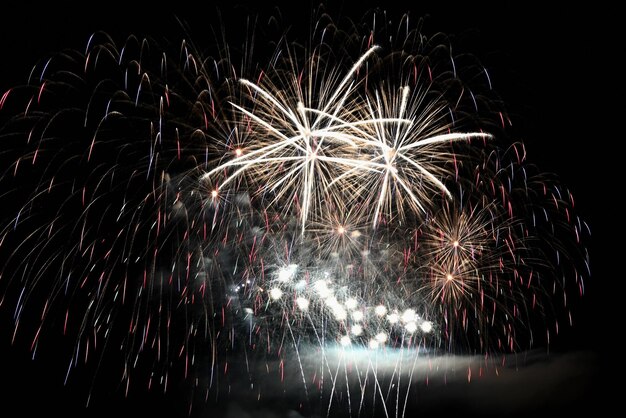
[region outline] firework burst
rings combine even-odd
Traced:
[[[399,360],[393,372],[395,383],[383,388],[375,367],[357,368],[358,393],[338,382],[352,367],[333,365],[326,353],[330,350],[366,350],[371,357],[394,350],[409,358],[426,352],[507,353],[526,349],[558,327],[563,310],[570,321],[568,294],[583,294],[583,278],[590,273],[583,243],[589,228],[576,216],[572,194],[527,163],[523,146],[499,143],[497,122],[507,120],[489,99],[461,76],[447,45],[425,37],[403,18],[394,37],[377,27],[347,33],[319,24],[304,49],[283,39],[266,59],[247,52],[241,60],[219,51],[214,56],[198,53],[188,41],[175,48],[131,36],[121,47],[105,34],[94,34],[84,52],[65,50],[35,67],[27,84],[5,92],[0,102],[3,172],[0,178],[5,216],[0,232],[2,306],[13,311],[14,338],[29,338],[33,352],[56,332],[74,341],[68,356],[68,374],[85,361],[120,360],[119,378],[129,391],[135,370],[145,366],[151,371],[137,381],[167,390],[173,372],[206,397],[229,380],[228,366],[243,354],[249,379],[258,363],[277,366],[282,380],[287,366],[296,370],[307,400],[318,389],[330,406],[338,392],[362,401],[371,375],[386,414],[402,414],[401,393],[407,398],[414,372]],[[312,373],[301,359],[304,349],[321,353]],[[471,66],[474,77],[491,86],[486,70]],[[559,309],[552,300],[561,298],[566,309]],[[400,374],[411,376],[400,385]]]

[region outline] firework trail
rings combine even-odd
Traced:
[[[395,29],[368,24],[347,32],[320,18],[305,47],[282,36],[273,53],[257,57],[249,39],[238,58],[227,47],[201,54],[188,40],[174,46],[132,36],[120,45],[105,34],[94,33],[83,51],[66,50],[35,65],[26,85],[7,90],[0,101],[3,172],[0,176],[4,218],[0,228],[0,305],[13,313],[14,338],[28,338],[33,352],[58,333],[74,343],[67,357],[68,373],[84,364],[116,364],[127,392],[134,383],[167,391],[173,380],[185,380],[205,399],[240,375],[246,377],[261,398],[261,380],[295,374],[305,399],[325,398],[329,414],[339,396],[351,415],[364,415],[365,397],[375,397],[387,416],[404,414],[417,358],[438,353],[464,353],[494,356],[548,343],[562,321],[571,322],[568,299],[584,291],[583,279],[589,274],[584,240],[589,228],[576,216],[572,194],[527,162],[523,144],[502,144],[507,118],[495,99],[486,69],[453,56],[444,36],[426,37],[404,17]],[[384,380],[371,359],[391,351],[402,354]],[[329,360],[335,350],[345,354],[365,350],[369,359],[365,366]],[[349,374],[356,374],[357,388],[347,383]],[[307,350],[319,354],[311,367]],[[264,364],[267,376],[256,376]]]

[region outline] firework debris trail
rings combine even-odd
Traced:
[[[128,392],[132,383],[167,391],[172,379],[185,380],[206,399],[243,377],[260,399],[264,378],[301,386],[303,402],[324,398],[328,409],[346,407],[353,416],[362,415],[370,400],[388,416],[405,414],[411,382],[426,380],[438,355],[461,353],[482,356],[497,365],[503,355],[548,343],[559,327],[572,322],[571,299],[584,293],[584,278],[590,274],[584,242],[589,227],[576,216],[573,197],[566,188],[527,162],[524,144],[506,141],[507,116],[494,94],[487,70],[466,56],[455,57],[445,36],[427,37],[404,16],[394,30],[370,24],[344,32],[332,21],[319,19],[305,47],[282,36],[270,55],[252,50],[261,41],[251,36],[236,58],[226,44],[212,53],[199,53],[188,40],[173,46],[131,36],[119,45],[106,34],[94,33],[83,51],[67,50],[47,58],[34,68],[26,85],[8,89],[0,100],[2,154],[1,192],[4,217],[0,230],[2,308],[13,312],[14,339],[28,338],[33,353],[59,333],[73,342],[67,355],[68,373],[84,364],[114,364]],[[431,369],[416,367],[426,359]]]

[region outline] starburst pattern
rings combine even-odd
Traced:
[[[315,386],[323,393],[330,386],[329,405],[341,389],[326,350],[398,351],[409,357],[429,352],[509,353],[527,348],[559,326],[560,310],[553,301],[560,298],[570,321],[568,293],[582,293],[589,268],[583,240],[590,230],[575,214],[573,197],[565,188],[527,163],[523,145],[501,145],[496,125],[507,118],[462,78],[446,44],[436,44],[409,27],[407,19],[395,39],[374,25],[370,31],[329,35],[323,28],[304,49],[281,39],[271,57],[244,56],[242,68],[234,69],[235,57],[206,58],[185,41],[174,55],[151,40],[129,39],[119,48],[111,38],[98,33],[88,41],[86,52],[67,51],[37,65],[27,85],[7,91],[0,102],[3,171],[0,178],[6,215],[0,228],[2,305],[13,310],[14,338],[29,337],[33,352],[54,332],[66,335],[75,341],[68,357],[68,372],[97,355],[99,364],[112,353],[122,355],[120,374],[128,391],[134,370],[149,363],[148,388],[158,384],[167,390],[170,374],[182,364],[183,377],[206,394],[222,385],[232,357],[242,352],[248,363],[279,361],[282,380],[285,360],[293,356],[307,399]],[[313,379],[301,360],[302,350],[320,350]],[[355,371],[363,383],[372,372],[378,397],[386,401],[375,367]],[[397,392],[395,412],[400,414],[400,385],[383,389]],[[397,367],[394,374],[413,373]],[[477,70],[489,82],[487,71]]]

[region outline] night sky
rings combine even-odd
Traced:
[[[546,172],[555,172],[574,194],[579,215],[591,225],[593,242],[604,236],[598,216],[598,202],[609,202],[602,187],[596,181],[596,155],[612,150],[610,131],[610,95],[618,98],[623,110],[623,87],[611,81],[612,44],[617,40],[600,22],[611,15],[610,11],[593,12],[586,9],[546,10],[541,2],[495,2],[496,6],[475,6],[468,2],[455,5],[444,2],[418,2],[413,6],[396,5],[384,0],[383,7],[395,18],[407,10],[413,18],[425,17],[424,33],[449,33],[454,46],[478,56],[490,73],[495,90],[505,103],[513,123],[509,133],[527,145],[529,159]],[[511,370],[498,379],[475,380],[469,384],[463,379],[451,379],[447,385],[436,383],[416,391],[417,399],[407,416],[445,416],[453,413],[465,416],[531,416],[535,413],[570,413],[586,411],[602,412],[609,406],[607,375],[618,374],[619,354],[613,341],[611,296],[607,295],[605,255],[588,241],[593,275],[586,283],[587,293],[574,314],[574,329],[565,328],[555,339],[549,356],[541,349],[523,359],[518,370]],[[66,48],[83,48],[92,32],[102,30],[121,40],[131,33],[175,40],[184,37],[176,17],[188,24],[194,41],[201,45],[204,37],[212,39],[206,17],[214,14],[214,6],[190,7],[176,1],[170,10],[161,10],[150,4],[137,12],[107,5],[69,12],[60,8],[20,8],[4,13],[0,27],[0,92],[25,81],[31,68],[42,56]],[[4,388],[0,393],[0,409],[17,408],[20,416],[39,416],[70,414],[78,416],[186,416],[186,393],[173,385],[172,393],[131,393],[130,399],[124,399],[123,387],[99,387],[89,408],[84,407],[89,377],[78,372],[67,386],[63,385],[67,365],[65,359],[56,356],[55,348],[49,345],[32,360],[27,338],[11,346],[13,327],[9,310],[0,305],[0,374]],[[290,416],[278,402],[258,405],[262,412],[253,412],[257,407],[251,400],[238,400],[236,393],[229,406],[220,406],[217,412],[231,416],[298,417],[294,412]],[[247,11],[257,11],[260,7],[233,0],[221,6],[227,26],[231,21],[242,26]],[[285,21],[294,23],[296,32],[303,21],[301,32],[308,28],[307,6],[293,4],[280,9]],[[366,1],[345,3],[337,1],[329,8],[342,16],[361,17],[373,3]],[[217,416],[213,406],[195,405],[194,416]],[[268,16],[270,8],[266,6],[260,11]],[[0,416],[17,416],[1,411]]]

